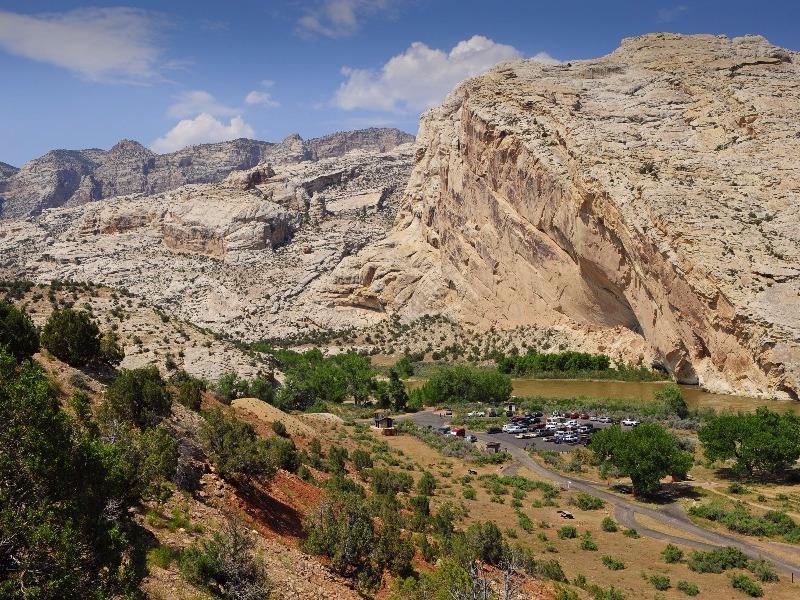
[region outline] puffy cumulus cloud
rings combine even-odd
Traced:
[[[212,94],[201,90],[185,91],[175,98],[178,100],[168,109],[168,116],[175,118],[184,118],[205,113],[216,116],[233,116],[241,112],[237,109],[225,106],[217,101]]]
[[[476,35],[469,39],[458,43],[449,53],[429,47],[422,42],[415,42],[402,54],[391,58],[379,71],[345,68],[342,72],[348,79],[340,85],[333,102],[342,109],[349,110],[356,108],[398,112],[423,110],[437,105],[456,84],[464,79],[481,74],[500,62],[521,57],[521,53],[512,46],[497,43],[483,36]],[[558,62],[543,52],[532,58],[544,62]]]
[[[139,9],[120,7],[84,8],[68,12],[26,15],[0,10],[0,47],[10,53],[70,70],[79,76],[91,81],[142,82],[159,78],[159,69],[166,65],[160,64],[160,51],[155,41],[162,21],[153,14]]]
[[[399,2],[398,0],[321,0],[312,8],[308,8],[305,15],[298,20],[299,29],[302,33],[323,35],[332,38],[339,38],[354,34],[359,30],[364,19],[381,12],[391,11]]]
[[[241,138],[254,138],[254,129],[240,116],[233,117],[227,125],[210,114],[202,113],[195,118],[182,120],[164,136],[154,141],[151,145],[152,150],[159,153],[172,152],[194,144],[226,141]]]
[[[248,93],[245,98],[245,103],[249,105],[259,105],[270,108],[276,108],[280,106],[280,104],[272,98],[271,93],[266,90],[272,86],[274,82],[270,80],[265,80],[261,82],[265,90],[255,90]]]

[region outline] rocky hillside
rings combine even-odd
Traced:
[[[90,281],[125,289],[174,313],[186,321],[248,341],[318,329],[371,324],[385,317],[379,305],[343,308],[337,301],[321,301],[313,286],[345,258],[369,244],[384,239],[390,229],[414,161],[414,146],[406,143],[387,152],[350,151],[342,157],[271,166],[265,163],[248,170],[233,172],[223,183],[193,184],[151,196],[134,195],[46,211],[34,218],[5,221],[0,227],[0,279],[27,279],[43,282],[54,280]],[[318,157],[343,149],[341,138],[333,135],[314,149]]]
[[[755,36],[736,38],[653,34],[624,40],[620,48],[606,57],[558,65],[513,61],[458,87],[441,107],[424,114],[418,138],[418,158],[392,235],[384,242],[344,261],[331,277],[338,297],[348,285],[350,303],[377,304],[405,314],[437,309],[482,329],[538,322],[603,333],[609,339],[645,339],[654,358],[683,382],[696,382],[713,391],[797,398],[800,382],[800,182],[796,162],[800,152],[800,130],[795,116],[800,112],[800,56]]]
[[[232,171],[252,168],[260,163],[289,164],[340,156],[351,150],[388,151],[400,144],[411,142],[414,137],[395,129],[369,129],[351,132],[344,132],[306,141],[295,134],[276,144],[244,139],[189,147],[169,154],[156,154],[135,141],[123,140],[107,151],[95,149],[83,150],[54,150],[18,169],[0,163],[0,218],[8,219],[40,214],[43,209],[64,206],[74,206],[109,197],[132,194],[158,194],[174,189],[184,184],[220,182]]]

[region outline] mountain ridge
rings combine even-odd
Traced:
[[[96,200],[135,193],[150,195],[165,192],[187,184],[220,182],[233,171],[250,169],[261,163],[290,164],[338,156],[355,149],[386,151],[413,140],[414,136],[396,129],[372,128],[332,134],[306,140],[294,133],[278,143],[264,142],[242,138],[230,141],[195,145],[168,154],[157,154],[134,140],[121,140],[107,151],[99,149],[67,150],[57,149],[27,163],[21,168],[0,165],[0,219],[10,219],[39,215],[43,209],[79,205]]]

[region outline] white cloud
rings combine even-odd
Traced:
[[[674,7],[669,9],[660,9],[658,12],[658,21],[661,23],[670,23],[678,18],[689,9],[686,5],[678,5]]]
[[[231,140],[239,138],[254,138],[254,129],[240,116],[236,116],[231,119],[228,125],[207,113],[202,113],[195,118],[182,120],[164,136],[154,141],[151,145],[152,150],[159,153],[165,153],[175,151],[190,145]]]
[[[234,116],[241,112],[239,109],[228,107],[217,102],[213,95],[207,92],[201,90],[185,91],[175,98],[178,100],[168,109],[168,116],[175,118],[183,118],[197,115],[204,113],[216,116]]]
[[[349,110],[357,108],[399,112],[423,110],[439,104],[453,87],[464,79],[481,74],[500,62],[521,57],[521,53],[512,46],[497,43],[483,36],[476,36],[458,43],[449,53],[431,48],[420,42],[415,42],[402,54],[392,57],[379,71],[345,68],[341,71],[347,78],[335,94],[334,103],[342,109]],[[559,62],[545,53],[539,53],[532,59],[548,63]]]
[[[93,81],[140,82],[158,79],[161,53],[155,42],[159,22],[152,13],[132,8],[111,7],[107,8],[84,8],[62,13],[48,13],[31,16],[0,10],[0,47],[13,54],[67,69],[83,78]]]
[[[320,0],[315,8],[307,10],[305,15],[297,21],[302,32],[317,34],[333,38],[339,38],[354,34],[359,30],[363,19],[380,12],[390,11],[397,4],[397,0]]]
[[[252,90],[254,91],[249,92],[245,98],[245,103],[249,105],[259,105],[271,108],[276,108],[281,105],[273,99],[270,92],[266,91]],[[270,80],[262,80],[262,86],[266,89],[270,88],[274,82]]]

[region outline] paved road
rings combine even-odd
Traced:
[[[624,499],[603,489],[596,487],[598,483],[571,477],[567,477],[544,467],[530,456],[522,446],[533,440],[519,440],[508,434],[488,434],[470,431],[482,442],[493,441],[501,441],[501,447],[511,454],[514,459],[537,474],[553,481],[563,488],[581,491],[600,498],[615,507],[615,515],[621,524],[629,528],[634,528],[641,534],[658,539],[706,550],[720,547],[731,546],[737,547],[749,557],[756,558],[762,557],[772,562],[778,570],[788,573],[800,573],[800,551],[797,552],[797,560],[788,560],[764,551],[742,539],[702,528],[691,522],[675,503],[660,509],[649,508]],[[659,532],[637,523],[636,515],[647,516],[661,523],[703,540],[703,542]],[[438,427],[450,421],[429,410],[400,418],[409,418],[419,425]]]

